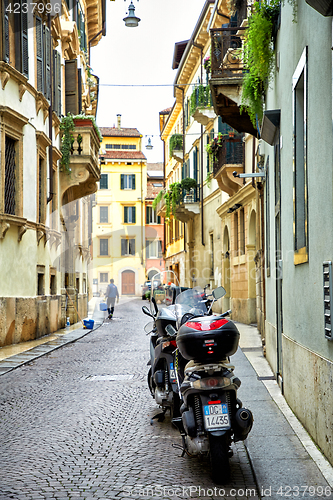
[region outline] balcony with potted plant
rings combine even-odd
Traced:
[[[169,154],[170,158],[173,157],[176,161],[181,162],[183,161],[183,135],[181,134],[176,133],[171,136],[169,142]]]
[[[183,222],[186,222],[194,217],[195,215],[200,213],[200,187],[195,179],[187,177],[180,182],[171,183],[165,190],[160,191],[153,203],[153,208],[156,209],[158,215],[163,216],[167,220],[172,217]]]
[[[196,85],[191,95],[190,102],[190,113],[197,122],[204,126],[206,126],[210,120],[214,120],[216,116],[213,106],[210,87],[200,84]]]
[[[231,130],[226,134],[219,133],[206,147],[208,153],[211,161],[213,162],[213,176],[218,182],[220,190],[225,192],[231,196],[238,192],[243,185],[243,179],[239,179],[238,177],[234,177],[233,172],[244,173],[245,149],[243,139],[243,134],[235,134],[233,130]]]
[[[101,139],[101,135],[93,117],[82,115],[74,116],[70,114],[62,118],[60,129],[62,134],[61,145],[61,151],[62,157],[60,163],[60,186],[62,203],[66,202],[63,198],[66,192],[66,201],[73,201],[93,193],[97,191],[97,183],[100,178],[100,170],[98,153]]]

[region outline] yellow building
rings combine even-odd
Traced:
[[[107,128],[100,128],[103,139],[101,145],[101,177],[93,211],[93,290],[95,294],[105,293],[109,280],[113,278],[121,295],[141,295],[141,286],[145,279],[145,199],[147,191],[147,173],[146,158],[141,150],[142,144],[142,136],[136,128],[122,128],[119,114],[117,127]]]

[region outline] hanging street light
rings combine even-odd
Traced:
[[[125,26],[128,27],[137,27],[141,19],[135,16],[135,5],[134,7],[132,0],[131,2],[128,9],[129,11],[128,15],[122,20],[125,22]]]
[[[151,150],[153,149],[153,145],[151,144],[151,140],[152,139],[148,138],[148,145],[147,143],[146,148],[147,150]]]

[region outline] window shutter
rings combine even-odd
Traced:
[[[124,223],[128,223],[128,208],[130,207],[124,207]]]
[[[160,240],[158,240],[158,256],[159,258],[162,257],[162,241]]]
[[[149,224],[150,223],[149,216],[149,211],[150,207],[148,206],[146,206],[146,224]]]
[[[136,207],[131,207],[132,211],[132,223],[134,223],[135,225],[136,221]]]
[[[28,15],[26,11],[26,13],[22,12],[21,17],[22,21],[21,45],[22,43],[22,72],[27,78],[29,75],[28,54]],[[26,3],[22,3],[22,5],[27,5]]]
[[[135,255],[135,239],[131,239],[127,240],[129,241],[129,254],[131,255]]]
[[[161,224],[161,216],[157,216],[157,224]]]
[[[65,108],[66,114],[71,113],[74,115],[78,115],[78,80],[77,59],[65,61]]]
[[[61,90],[62,85],[61,84],[61,54],[58,52],[56,52],[57,69],[56,78],[56,92],[58,105],[57,110],[59,118],[60,117],[62,113],[61,112],[62,107]]]
[[[82,79],[82,71],[80,67],[78,70],[78,113],[81,114],[82,112],[82,86],[83,88]]]
[[[150,258],[149,257],[149,240],[146,240],[146,259]]]
[[[127,239],[121,239],[121,255],[127,255]]]
[[[3,56],[6,63],[9,63],[10,58],[9,47],[9,19],[7,9],[9,2],[8,0],[4,0],[4,52]]]
[[[121,190],[125,189],[124,188],[124,174],[121,174],[121,179],[120,177],[121,181]]]
[[[51,56],[50,52],[51,46],[51,36],[50,29],[46,26],[44,26],[44,45],[43,43],[44,49],[44,59],[45,67],[44,71],[45,77],[44,83],[45,85],[44,90],[44,94],[47,100],[51,100]]]
[[[135,178],[135,174],[133,174],[132,177],[132,189],[134,190],[136,189]]]
[[[193,177],[196,181],[198,180],[197,175],[197,147],[195,147],[193,153]]]
[[[43,49],[43,28],[42,19],[36,16],[36,47],[37,69],[37,88],[38,92],[44,93],[44,73],[43,68],[44,64]]]

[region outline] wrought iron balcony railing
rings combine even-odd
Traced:
[[[190,109],[190,114],[193,115],[197,108],[201,108],[210,107],[213,105],[212,100],[210,88],[209,86],[204,86],[203,84],[195,86],[191,96]]]
[[[179,201],[179,204],[187,204],[196,203],[200,201],[200,186],[195,187],[197,188],[193,188],[189,190],[187,190],[183,189],[181,193],[181,197]]]
[[[222,78],[236,76],[241,76],[243,71],[243,58],[242,39],[246,29],[245,27],[227,27],[229,28],[211,29],[211,78]]]
[[[213,165],[213,172],[214,176],[217,175],[221,168],[225,165],[244,165],[245,153],[245,149],[243,139],[243,135],[239,134],[233,138],[229,138],[224,140],[221,147],[219,147],[215,155]]]

